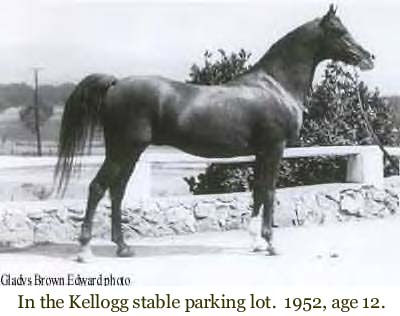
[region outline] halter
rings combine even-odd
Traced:
[[[368,132],[374,141],[374,142],[380,149],[383,153],[384,157],[388,159],[392,167],[396,170],[397,170],[397,175],[400,175],[400,167],[398,163],[387,151],[384,147],[382,143],[375,132],[374,131],[372,126],[368,118],[368,116],[364,108],[364,104],[362,100],[360,86],[358,86],[357,89],[357,96],[362,116],[366,124],[366,127]]]

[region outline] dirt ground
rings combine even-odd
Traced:
[[[354,221],[320,226],[281,228],[275,229],[275,244],[280,254],[272,257],[249,251],[250,239],[246,231],[233,231],[221,233],[201,233],[189,235],[135,240],[130,242],[136,249],[136,257],[126,259],[114,257],[114,246],[110,243],[102,241],[94,241],[93,246],[95,257],[89,264],[79,264],[73,260],[78,249],[75,244],[67,244],[45,245],[27,249],[1,251],[0,256],[0,272],[13,274],[26,273],[38,273],[52,275],[61,275],[68,272],[79,273],[85,276],[92,276],[98,273],[111,273],[122,276],[130,276],[136,286],[208,286],[212,285],[239,286],[247,285],[252,286],[272,285],[281,286],[398,286],[400,282],[400,258],[398,243],[400,239],[400,216],[381,219]]]

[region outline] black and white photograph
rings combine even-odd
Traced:
[[[73,0],[3,0],[0,4],[0,288],[10,306],[9,315],[29,315],[29,308],[41,313],[38,302],[22,297],[23,289],[80,287],[85,292],[93,287],[123,288],[148,287],[241,288],[245,292],[254,287],[282,288],[363,288],[398,289],[400,284],[398,243],[400,239],[400,43],[398,39],[400,2],[392,1],[310,1],[274,1]],[[378,290],[371,299],[360,297],[348,306],[356,315],[379,315],[394,315],[398,307],[386,305]],[[244,312],[237,300],[229,307],[222,297],[211,305],[193,302],[193,308],[221,309],[220,314]],[[290,313],[309,306],[303,301],[289,300],[276,303],[277,308]],[[323,303],[325,314],[349,311],[342,306]],[[112,304],[101,308],[111,312]],[[112,312],[124,312],[122,305]],[[263,307],[269,308],[266,298]]]

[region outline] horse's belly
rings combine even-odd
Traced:
[[[175,142],[168,144],[173,146],[187,153],[198,156],[209,158],[225,158],[230,157],[243,156],[253,154],[253,150],[252,149],[247,142],[237,142],[233,143],[210,141],[211,142],[192,141],[184,140],[180,142]]]

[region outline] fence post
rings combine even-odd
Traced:
[[[383,154],[378,146],[364,146],[360,147],[360,153],[350,156],[348,160],[347,167],[346,181],[349,182],[363,183],[364,184],[373,185],[378,188],[382,188],[384,184],[384,171],[383,167],[384,165]]]
[[[135,169],[128,183],[125,194],[124,201],[128,202],[129,201],[139,201],[147,199],[151,196],[151,161],[147,159],[145,155],[143,155],[136,164]]]

